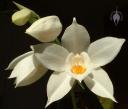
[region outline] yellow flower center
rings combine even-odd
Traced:
[[[66,62],[68,66],[67,68],[70,68],[67,70],[70,70],[70,73],[77,75],[81,75],[87,72],[88,68],[89,58],[87,54],[85,53],[87,52],[83,52],[79,54],[70,53],[70,54],[67,59]]]
[[[73,65],[71,69],[71,72],[75,74],[82,74],[87,70],[84,66],[80,65]]]

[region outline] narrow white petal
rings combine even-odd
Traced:
[[[95,66],[96,67],[102,66],[107,64],[109,63],[116,57],[120,50],[125,40],[125,39],[116,38],[112,37],[106,37],[101,39],[100,39],[94,42],[89,46],[88,53],[91,59]]]
[[[41,53],[37,55],[36,56],[39,61],[47,68],[55,71],[63,71],[65,68],[64,69],[66,57],[68,56],[68,51],[64,48],[63,47],[56,44],[54,44],[52,45],[47,47],[43,52],[44,53]]]
[[[28,56],[33,54],[33,51],[29,51],[31,52],[24,53],[24,54],[17,57],[9,63],[8,68],[7,66],[6,70],[10,70],[14,68],[18,62],[22,60],[24,58]]]
[[[40,66],[37,68],[31,73],[27,76],[21,81],[19,83],[16,83],[16,87],[24,86],[29,85],[35,82],[41,78],[41,77],[45,75],[48,69],[44,68],[46,67]],[[17,80],[15,81],[17,82]]]
[[[62,25],[58,17],[56,16],[47,16],[49,17],[45,17],[38,20],[33,23],[26,31],[26,33],[30,35],[38,40],[42,42],[47,42],[54,41],[60,33],[62,29]]]
[[[46,106],[46,107],[52,103],[64,97],[71,89],[73,85],[74,81],[74,79],[70,78],[72,77],[66,74],[68,73],[62,72],[58,73],[53,73],[50,78],[47,85],[47,92],[48,100]]]
[[[27,76],[29,76],[27,75],[31,73],[36,69],[34,64],[33,61],[33,55],[29,55],[31,56],[28,56],[23,59],[19,62],[17,64],[14,68],[12,72],[12,75],[14,73],[16,75],[17,79],[16,84],[17,84],[21,81]]]
[[[39,68],[35,66],[34,60],[33,59],[33,55],[29,55],[31,56],[28,56],[23,59],[19,62],[17,64],[14,68],[12,72],[12,74],[15,74],[16,76],[16,86],[21,86],[28,85],[34,82],[42,76],[46,71],[46,69],[43,70],[43,69],[43,67],[39,67]],[[40,73],[43,73],[41,74],[39,74],[39,71],[40,70],[41,70],[43,71],[40,71]],[[36,75],[35,79],[34,76],[34,75]],[[37,72],[37,76],[36,74]]]
[[[66,28],[66,29],[63,36],[62,37],[62,45],[70,51],[70,52],[79,53],[83,51],[85,51],[85,50],[88,46],[90,43],[90,38],[88,33],[85,27],[81,25],[79,25],[76,21],[74,17],[73,22],[69,27]]]
[[[100,69],[95,70],[88,76],[84,79],[84,81],[87,86],[91,91],[97,95],[102,96],[100,97],[105,97],[111,99],[116,102],[115,98],[112,96],[114,95],[113,92],[113,86],[111,81],[108,75],[103,69],[99,68]]]

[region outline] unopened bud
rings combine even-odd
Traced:
[[[30,35],[38,40],[42,42],[49,42],[54,41],[61,32],[62,28],[62,25],[58,17],[56,16],[49,16],[47,17],[41,18],[33,23],[26,31],[26,33]]]
[[[21,26],[27,23],[27,22],[31,16],[31,11],[27,9],[22,9],[22,10],[15,12],[12,16],[12,22],[17,25],[20,26]]]

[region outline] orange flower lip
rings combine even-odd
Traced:
[[[87,70],[84,66],[80,65],[74,65],[73,67],[72,65],[71,71],[72,73],[77,74],[82,74]]]

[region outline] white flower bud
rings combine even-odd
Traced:
[[[40,18],[39,15],[32,10],[24,6],[13,1],[13,2],[19,10],[20,11],[15,12],[12,16],[12,22],[17,25],[20,26],[21,26],[27,23],[27,22],[32,23],[36,20]]]
[[[21,26],[27,23],[27,22],[31,16],[31,11],[28,9],[22,9],[22,10],[15,12],[12,16],[12,22],[17,25],[20,26]]]
[[[33,23],[26,31],[26,33],[30,35],[38,40],[42,42],[47,42],[54,41],[61,32],[62,28],[62,25],[58,17],[56,16],[47,16],[49,17],[45,17],[38,20]]]

